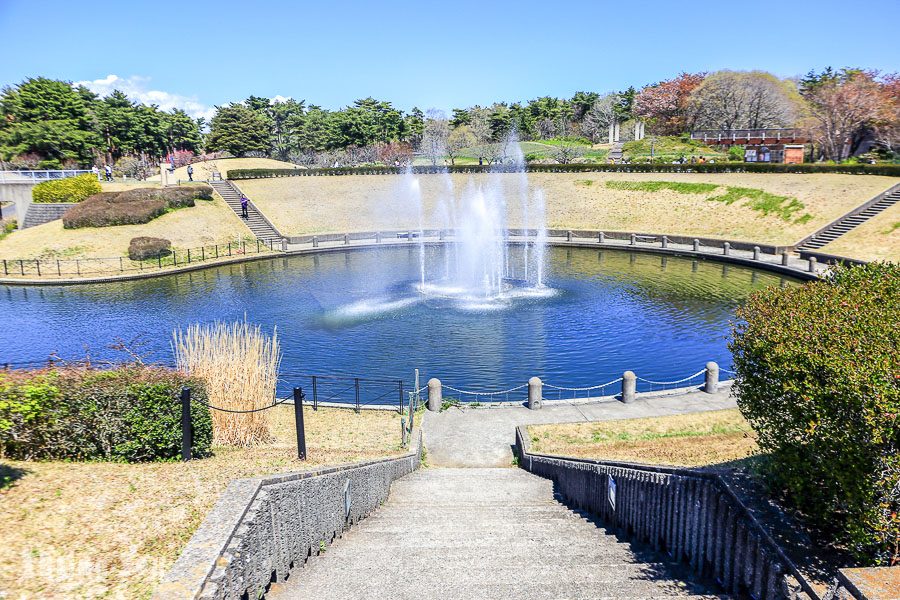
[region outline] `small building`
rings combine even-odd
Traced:
[[[779,128],[774,129],[712,130],[695,131],[691,133],[691,139],[701,141],[708,145],[721,147],[726,149],[734,145],[742,145],[744,149],[744,162],[757,162],[799,164],[803,162],[804,156],[805,144],[809,141],[807,132],[803,130],[794,128]]]

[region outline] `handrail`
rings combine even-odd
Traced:
[[[91,170],[67,169],[65,170],[6,170],[0,171],[0,184],[29,184],[72,177],[80,175],[93,173]]]

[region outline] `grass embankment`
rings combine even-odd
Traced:
[[[582,423],[539,425],[528,426],[533,452],[576,457],[683,466],[717,465],[747,459],[757,448],[753,431],[737,409],[722,410],[661,417]]]
[[[266,158],[230,158],[193,163],[194,170],[193,177],[194,181],[208,180],[216,170],[225,179],[228,170],[237,169],[269,169],[304,168],[297,165],[283,161]],[[176,168],[174,176],[176,180],[188,181],[187,166]]]
[[[213,457],[186,463],[176,462],[137,464],[59,462],[0,461],[0,491],[0,522],[5,523],[0,546],[0,597],[83,598],[88,597],[147,598],[229,482],[234,479],[301,470],[400,454],[400,417],[396,412],[334,409],[305,410],[308,461],[297,460],[292,406],[272,408],[273,443],[248,449],[217,447]]]
[[[710,159],[720,162],[728,161],[728,154],[695,140],[684,140],[680,137],[666,136],[658,136],[656,137],[646,137],[642,140],[623,142],[623,154],[625,159],[632,160],[650,159],[652,146],[652,155],[655,160],[661,160],[671,162],[682,157],[688,159],[692,157]]]
[[[823,253],[851,256],[865,260],[881,260],[900,261],[900,204],[896,204],[820,249]]]
[[[551,228],[621,230],[690,235],[785,245],[792,244],[893,185],[897,180],[888,177],[829,174],[796,174],[554,173],[532,173],[527,176],[531,190],[543,189],[547,208],[547,223]],[[406,192],[404,180],[396,176],[361,175],[333,177],[301,177],[238,181],[238,185],[256,202],[281,231],[294,235],[318,233],[419,227],[418,205]],[[464,195],[470,183],[487,186],[489,181],[496,181],[507,198],[518,198],[518,174],[486,175],[419,175],[426,227],[441,226],[440,205],[448,196],[447,183],[452,183],[457,195]],[[653,190],[627,189],[625,182],[673,182],[679,184],[701,184],[702,193],[683,193],[665,185]],[[514,227],[523,223],[517,202],[509,202],[509,223]],[[784,218],[784,208],[793,206],[788,219]]]
[[[46,260],[126,257],[126,268],[139,268],[136,262],[133,266],[127,259],[129,241],[135,237],[144,236],[164,238],[171,241],[173,250],[182,250],[255,238],[246,225],[225,203],[219,196],[215,195],[212,201],[197,200],[195,206],[171,211],[145,224],[90,228],[64,229],[62,220],[57,220],[38,226],[12,232],[0,241],[0,259],[37,259]],[[104,191],[122,191],[129,188],[124,184],[106,184],[110,188]],[[118,271],[118,263],[109,262],[111,272]],[[144,184],[135,187],[148,187]]]

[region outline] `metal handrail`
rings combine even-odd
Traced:
[[[71,169],[73,170],[10,170],[0,171],[0,183],[34,183],[71,177],[86,174],[91,174],[93,171],[87,170]]]

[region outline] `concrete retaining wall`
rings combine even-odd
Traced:
[[[411,452],[401,457],[355,464],[310,472],[233,481],[207,516],[153,596],[157,600],[260,598],[271,583],[284,581],[295,567],[301,566],[309,557],[319,554],[323,543],[328,545],[345,530],[372,512],[387,499],[392,482],[418,468],[420,463],[421,434]],[[347,497],[349,501],[349,513],[345,513]]]
[[[68,210],[75,206],[75,203],[30,203],[27,208],[27,211],[22,224],[22,229],[44,224],[48,222],[62,218]]]
[[[574,506],[592,513],[627,537],[665,551],[678,560],[689,564],[698,575],[716,578],[726,592],[739,597],[751,596],[756,599],[811,598],[819,597],[777,545],[723,481],[716,475],[699,471],[547,456],[530,453],[527,431],[518,427],[516,443],[519,466],[537,475],[554,480],[561,495]]]

